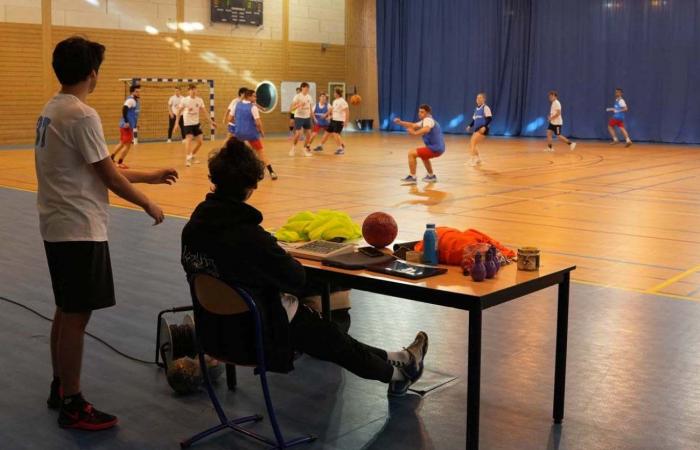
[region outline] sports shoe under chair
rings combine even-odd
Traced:
[[[243,289],[231,286],[220,280],[208,275],[201,274],[195,276],[191,283],[190,289],[192,297],[193,305],[199,304],[203,309],[212,314],[225,315],[241,314],[250,312],[255,326],[254,335],[256,364],[253,372],[259,376],[269,419],[274,433],[274,440],[239,426],[246,423],[261,421],[264,417],[258,414],[234,419],[229,419],[223,409],[212,386],[206,367],[204,356],[205,352],[218,359],[222,355],[211,354],[201,345],[201,339],[197,337],[197,348],[198,356],[205,387],[217,414],[220,423],[181,442],[181,448],[188,448],[195,442],[224,429],[228,428],[252,438],[272,446],[276,449],[284,449],[313,441],[317,438],[312,435],[303,436],[289,441],[285,441],[279,426],[273,406],[267,382],[261,315],[254,300]],[[227,361],[222,362],[245,366],[239,361]]]

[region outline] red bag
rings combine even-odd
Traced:
[[[477,230],[469,229],[463,232],[453,228],[447,227],[437,227],[438,241],[439,261],[441,264],[454,265],[461,265],[464,255],[464,251],[467,246],[478,244],[490,244],[497,248],[503,256],[509,259],[516,257],[514,252],[489,236]],[[420,241],[415,246],[415,251],[423,251],[423,242]]]

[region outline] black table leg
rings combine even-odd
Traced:
[[[237,379],[236,366],[233,364],[228,364],[228,362],[225,366],[226,368],[226,372],[227,386],[230,391],[235,391],[237,386]]]
[[[331,307],[330,303],[331,287],[330,283],[327,282],[323,283],[323,288],[321,294],[322,316],[324,320],[331,321]]]
[[[558,296],[557,330],[554,393],[553,418],[555,423],[559,424],[562,422],[564,414],[565,390],[566,366],[567,345],[568,323],[569,296],[570,284],[570,273],[567,272],[564,276],[563,282],[559,283]]]
[[[468,368],[467,416],[467,424],[466,447],[469,450],[475,450],[479,448],[479,425],[480,403],[480,381],[481,349],[482,327],[482,311],[480,305],[469,311],[468,361]]]

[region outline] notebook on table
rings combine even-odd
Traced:
[[[395,260],[386,263],[367,266],[366,269],[370,271],[392,275],[415,280],[421,279],[446,273],[448,269],[444,268],[423,265],[410,263],[402,260]]]

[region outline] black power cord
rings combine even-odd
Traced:
[[[90,337],[101,343],[119,355],[131,360],[141,363],[151,365],[157,364],[153,361],[149,361],[134,357],[123,352],[119,350],[101,338],[90,333],[86,331],[85,334]],[[0,300],[13,304],[31,312],[32,313],[45,320],[53,323],[53,319],[44,315],[30,307],[21,303],[2,296],[0,296]]]

